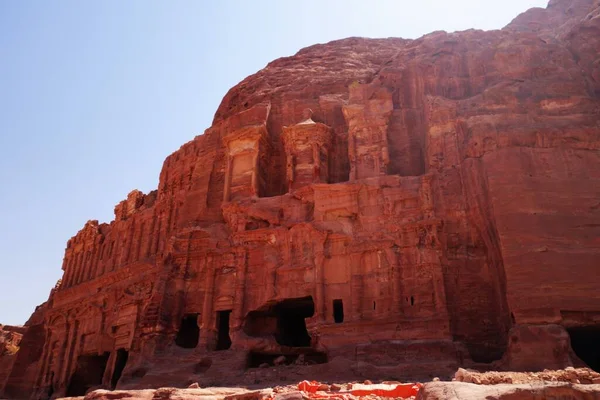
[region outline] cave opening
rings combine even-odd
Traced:
[[[175,344],[182,348],[194,348],[198,345],[200,329],[199,329],[197,321],[198,319],[198,314],[189,314],[184,316],[181,322],[180,328],[175,339]]]
[[[333,312],[334,322],[337,323],[342,323],[344,319],[343,301],[340,299],[336,299],[334,300],[333,301]]]
[[[305,319],[314,315],[314,303],[312,297],[308,296],[303,298],[287,299],[280,302],[276,305],[275,310],[277,317],[277,329],[276,340],[280,345],[294,347],[309,347],[311,342],[307,329]]]
[[[271,303],[266,305],[260,309],[249,312],[244,320],[243,331],[248,335],[254,337],[262,337],[273,336],[279,345],[291,347],[310,347],[311,340],[307,330],[305,319],[314,315],[315,308],[312,296],[307,297],[286,299],[275,303]]]
[[[569,333],[572,348],[576,355],[592,369],[595,371],[600,372],[600,326],[594,327],[580,327],[567,329],[568,335]]]
[[[107,352],[101,355],[83,355],[78,357],[75,371],[71,378],[66,392],[66,396],[69,397],[84,396],[90,388],[101,385],[107,363],[110,353]]]
[[[111,389],[113,390],[115,389],[125,367],[128,359],[128,351],[122,348],[117,350],[115,364],[112,377],[111,378]]]
[[[217,311],[217,323],[218,329],[216,350],[226,350],[230,348],[232,343],[229,332],[230,328],[230,318],[231,310]]]

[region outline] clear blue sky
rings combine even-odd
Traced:
[[[508,0],[492,2],[484,0],[379,0],[229,1],[195,0],[153,1],[149,0],[55,1],[6,0],[0,2],[0,324],[23,324],[37,305],[45,300],[59,276],[66,241],[90,219],[112,221],[114,206],[134,188],[147,192],[157,187],[159,171],[165,157],[208,127],[221,99],[230,87],[276,58],[292,55],[302,47],[350,36],[416,38],[433,30],[498,29],[527,8],[546,5],[546,0]]]

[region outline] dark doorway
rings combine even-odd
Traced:
[[[343,303],[341,299],[337,299],[333,300],[333,315],[335,323],[342,323],[344,319]]]
[[[105,353],[102,355],[83,355],[78,357],[75,371],[71,379],[66,392],[66,397],[84,396],[90,388],[101,385],[103,376],[110,353]]]
[[[190,314],[184,316],[181,322],[180,328],[175,339],[176,345],[183,348],[194,348],[198,345],[200,331],[197,322],[198,318],[198,314]]]
[[[285,300],[277,304],[276,309],[278,328],[278,332],[276,336],[276,340],[280,345],[294,347],[309,347],[311,340],[306,327],[305,318],[310,317],[314,314],[314,303],[312,297],[303,297],[305,298],[289,299]]]
[[[583,327],[581,328],[575,328],[567,329],[569,334],[572,348],[576,355],[592,369],[600,373],[600,327]]]
[[[111,380],[111,389],[113,390],[115,389],[125,367],[128,359],[128,351],[124,349],[118,349],[116,355],[115,368],[114,366],[113,374]]]
[[[231,341],[229,333],[229,322],[230,318],[231,310],[226,310],[222,311],[217,311],[217,318],[218,334],[217,341],[216,350],[225,350],[231,348]]]

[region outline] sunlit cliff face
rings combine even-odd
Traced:
[[[440,375],[475,362],[516,369],[559,368],[577,362],[568,338],[579,348],[578,329],[590,329],[598,320],[600,275],[596,273],[600,232],[599,26],[598,5],[585,1],[552,2],[548,10],[530,10],[499,31],[437,32],[416,40],[351,38],[303,49],[296,56],[277,60],[231,89],[218,109],[212,127],[165,159],[158,190],[146,195],[135,190],[115,208],[115,220],[105,225],[91,220],[66,246],[63,278],[23,338],[27,351],[20,353],[7,381],[6,393],[80,395],[92,387],[141,387],[178,384],[191,375],[199,382],[228,384],[280,378],[261,366],[281,359],[325,380],[355,377],[358,366],[367,366],[373,378],[387,379],[391,369],[402,376]]]

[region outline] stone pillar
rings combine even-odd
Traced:
[[[73,282],[74,268],[74,261],[72,256],[69,252],[65,257],[67,258],[68,256],[68,261],[66,266],[64,284],[64,288],[68,288],[72,286]]]
[[[212,344],[213,338],[211,333],[212,331],[213,309],[214,293],[214,289],[216,273],[216,269],[214,268],[213,257],[209,256],[206,261],[207,279],[206,288],[204,298],[202,316],[202,323],[200,327],[200,334],[199,345],[206,349]]]
[[[72,317],[68,317],[69,322],[67,326],[66,338],[61,353],[60,361],[60,366],[58,370],[58,376],[59,387],[65,389],[68,383],[68,379],[70,378],[69,373],[71,369],[72,359],[74,355],[75,343],[77,341],[79,322]]]
[[[110,388],[111,386],[111,381],[114,370],[116,359],[117,350],[113,349],[110,354],[105,369],[102,380],[102,385],[103,385]]]
[[[320,243],[317,249],[315,245],[315,281],[316,285],[315,298],[315,316],[319,322],[325,322],[326,318],[325,311],[325,284],[323,266],[324,268],[324,251],[322,243]]]
[[[328,161],[332,135],[332,129],[328,126],[324,124],[314,122],[310,117],[310,113],[304,112],[308,118],[298,124],[283,128],[283,132],[282,137],[286,153],[287,167],[287,176],[288,188],[290,191],[308,185],[315,183],[327,183],[329,178],[328,169]]]
[[[236,266],[237,270],[235,294],[234,303],[234,307],[232,313],[232,322],[231,327],[232,329],[241,327],[243,322],[243,308],[245,297],[246,282],[247,262],[245,249],[241,249],[236,252]]]
[[[50,348],[52,341],[52,330],[48,328],[46,330],[46,341],[44,344],[41,358],[42,362],[38,370],[36,380],[35,389],[39,389],[42,386],[46,385],[46,378],[50,355]]]

